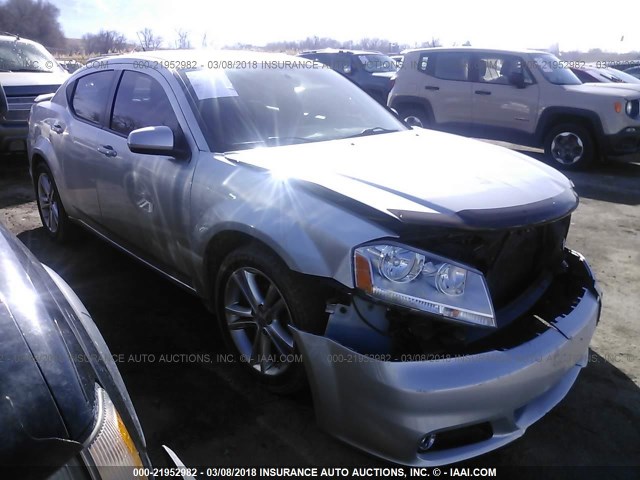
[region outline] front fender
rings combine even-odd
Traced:
[[[215,236],[228,231],[240,232],[264,243],[279,255],[291,270],[306,274],[334,279],[348,287],[354,286],[351,271],[351,251],[357,245],[377,238],[397,236],[391,232],[358,216],[347,209],[323,200],[288,180],[274,177],[270,172],[243,165],[208,160],[199,162],[192,187],[192,240],[194,259],[200,265],[201,281],[206,277],[203,260],[209,244]]]

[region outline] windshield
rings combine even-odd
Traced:
[[[289,66],[274,68],[271,62],[257,63],[258,68],[250,68],[209,70],[201,69],[183,70],[179,72],[196,103],[209,145],[213,151],[222,152],[255,148],[333,140],[357,136],[379,134],[408,129],[396,117],[350,81],[330,69],[318,68],[316,63],[305,61],[289,62]]]
[[[542,54],[534,56],[534,60],[537,66],[547,81],[557,85],[578,85],[582,83],[574,73],[563,62],[553,55],[549,54]]]
[[[49,52],[40,45],[18,40],[2,40],[0,43],[0,71],[21,72],[63,72],[63,70]]]
[[[368,72],[372,73],[377,72],[397,72],[397,65],[391,57],[385,55],[377,54],[366,54],[364,55],[357,55],[358,58],[363,65],[364,69]]]
[[[601,76],[610,81],[610,82],[614,82],[633,83],[640,84],[640,79],[633,76],[624,72],[609,68],[601,70]]]

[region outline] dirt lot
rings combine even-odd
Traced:
[[[160,466],[166,463],[160,447],[164,442],[175,449],[187,465],[331,465],[350,466],[383,465],[380,461],[355,450],[324,434],[315,424],[312,401],[308,394],[293,398],[274,396],[254,384],[238,365],[219,361],[217,355],[225,352],[216,335],[215,320],[196,299],[100,241],[87,236],[71,248],[49,243],[41,227],[23,158],[0,162],[0,218],[42,261],[58,271],[84,301],[114,354],[124,354],[120,367],[142,423],[153,461]],[[602,318],[593,341],[590,362],[565,400],[512,445],[464,464],[468,466],[545,465],[639,465],[640,459],[640,352],[640,163],[612,164],[593,172],[570,174],[581,197],[581,205],[573,217],[568,245],[587,256],[605,292]],[[615,470],[606,477],[627,476],[623,471]],[[169,361],[162,354],[177,354]],[[189,354],[201,354],[200,359],[189,358]]]

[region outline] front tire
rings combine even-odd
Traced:
[[[68,217],[61,201],[57,187],[52,174],[48,166],[41,162],[34,170],[36,200],[40,217],[45,230],[50,238],[60,243],[68,242],[72,238],[73,226]]]
[[[545,156],[552,165],[560,169],[567,170],[583,170],[591,167],[597,157],[596,145],[590,132],[585,128],[579,125],[569,124],[561,124],[551,129],[545,138],[544,145]]]
[[[235,250],[225,258],[218,273],[216,285],[216,308],[219,325],[226,345],[248,368],[252,375],[274,392],[284,394],[295,393],[306,387],[305,373],[289,325],[311,333],[323,334],[326,324],[325,304],[323,296],[313,291],[308,279],[292,271],[274,254],[266,248],[253,244]]]

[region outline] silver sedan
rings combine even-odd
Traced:
[[[291,392],[311,384],[320,424],[339,438],[379,456],[408,465],[439,465],[479,455],[512,441],[563,398],[582,369],[600,312],[600,294],[585,258],[565,246],[571,215],[579,202],[570,182],[558,171],[501,147],[410,126],[342,76],[319,64],[295,57],[247,52],[166,51],[111,57],[93,62],[71,76],[52,98],[41,99],[32,109],[28,140],[29,158],[42,222],[52,240],[68,241],[80,225],[202,298],[215,315],[225,342],[251,374],[277,392]]]

